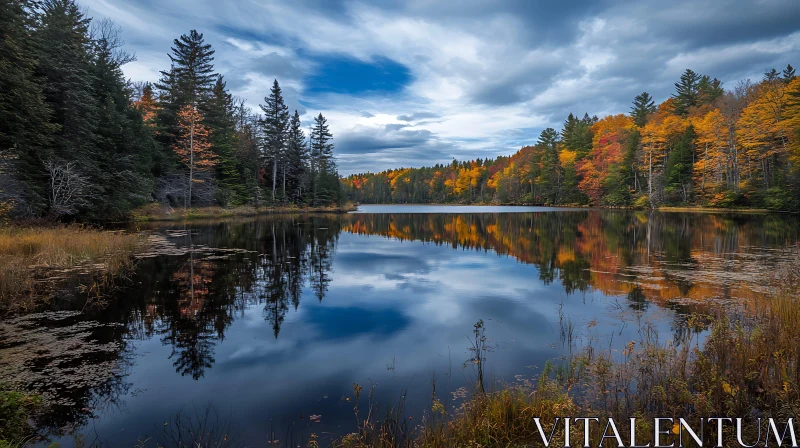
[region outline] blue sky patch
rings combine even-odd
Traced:
[[[336,55],[325,55],[313,57],[316,67],[304,80],[307,93],[333,93],[353,95],[372,94],[400,93],[412,80],[411,71],[404,65],[385,57],[374,57],[371,62],[366,62],[346,56]]]

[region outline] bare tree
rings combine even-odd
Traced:
[[[80,173],[75,162],[70,162],[48,159],[43,164],[49,178],[48,197],[51,215],[59,217],[75,213],[79,207],[90,205],[93,198],[92,189],[87,177]]]

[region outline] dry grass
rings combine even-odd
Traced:
[[[131,215],[132,220],[137,222],[158,221],[172,221],[217,218],[252,216],[267,214],[312,213],[343,213],[355,210],[356,206],[350,202],[341,206],[335,205],[316,207],[302,207],[295,205],[258,207],[248,206],[243,206],[227,208],[223,207],[208,207],[194,208],[187,210],[166,207],[159,204],[151,204],[134,210]]]
[[[77,226],[61,227],[10,227],[0,228],[0,311],[26,311],[35,307],[52,283],[74,274],[90,275],[94,287],[123,273],[133,265],[133,255],[144,243],[138,235],[107,231]]]

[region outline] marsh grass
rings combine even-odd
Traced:
[[[533,418],[539,416],[548,436],[555,417],[597,416],[601,421],[591,426],[591,440],[599,441],[609,417],[614,419],[624,440],[628,439],[630,417],[637,417],[637,444],[653,443],[653,418],[658,417],[684,418],[694,429],[700,427],[700,419],[717,416],[744,417],[743,435],[748,444],[758,439],[757,418],[774,418],[783,422],[800,414],[800,254],[794,262],[767,281],[772,292],[736,310],[720,309],[713,313],[687,316],[689,331],[674,339],[663,341],[654,327],[646,323],[640,324],[637,340],[629,341],[620,352],[591,341],[573,356],[553,364],[548,362],[538,378],[524,379],[485,393],[479,386],[462,405],[448,409],[433,393],[430,407],[411,435],[395,437],[402,416],[375,421],[358,417],[360,430],[334,442],[333,447],[439,447],[462,446],[477,447],[544,446]],[[733,426],[727,425],[724,431],[726,446],[734,446],[736,435]],[[716,444],[716,431],[707,428],[703,435],[706,447]],[[583,441],[583,425],[571,427],[572,440]],[[679,442],[679,428],[674,426],[665,443]],[[553,432],[555,444],[564,442],[562,424]],[[611,439],[601,446],[617,446]]]
[[[115,278],[125,274],[133,266],[135,254],[145,242],[137,235],[78,226],[60,226],[56,227],[0,227],[0,312],[24,312],[33,309],[47,297],[51,289],[61,281],[82,277],[80,287],[90,293],[99,293],[102,288],[111,284]]]

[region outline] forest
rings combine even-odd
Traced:
[[[126,219],[135,208],[154,203],[183,210],[202,206],[273,205],[325,206],[340,201],[340,182],[333,154],[333,137],[323,114],[317,115],[307,134],[298,112],[289,113],[277,79],[256,112],[229,92],[223,75],[214,70],[214,50],[195,29],[178,37],[169,51],[170,66],[164,68],[157,83],[132,82],[124,77],[122,67],[136,58],[124,49],[120,29],[109,20],[91,20],[74,0],[3,0],[0,4],[0,33],[3,39],[0,51],[0,214],[2,220],[40,218],[60,220],[99,220]]]
[[[800,81],[790,64],[781,73],[774,69],[766,71],[761,82],[742,81],[727,91],[719,80],[687,69],[680,78],[671,97],[658,105],[647,91],[635,97],[629,113],[599,117],[569,115],[560,131],[552,128],[544,129],[534,145],[524,147],[511,156],[463,161],[420,168],[403,168],[348,176],[343,182],[348,199],[362,203],[425,203],[571,205],[620,207],[697,206],[728,208],[761,208],[775,210],[800,210]]]

